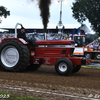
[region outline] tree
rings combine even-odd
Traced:
[[[10,15],[10,11],[7,11],[7,8],[3,7],[5,6],[0,6],[0,17],[4,16],[4,18],[8,18],[6,17]],[[1,20],[0,22],[1,24]]]
[[[100,0],[75,0],[75,2],[73,4],[72,8],[71,8],[73,13],[73,17],[79,22],[82,24],[83,24],[83,23],[87,18],[91,24],[92,29],[97,32],[99,32],[99,37],[100,35]]]
[[[93,35],[95,41],[98,37],[99,37],[98,32]]]

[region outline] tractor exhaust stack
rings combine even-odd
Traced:
[[[46,32],[44,32],[44,40],[46,40]]]

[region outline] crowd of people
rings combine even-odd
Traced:
[[[0,37],[0,43],[2,39],[7,38],[13,38],[14,36],[14,34],[1,34]]]
[[[66,34],[61,35],[63,34],[53,33],[47,33],[46,36],[46,40],[71,40],[71,36],[69,37],[70,36],[65,36]],[[33,34],[36,39],[37,40],[44,40],[44,33],[26,33],[26,37],[30,39],[32,36]],[[12,38],[16,36],[13,34],[0,34],[0,41],[5,38]]]
[[[51,33],[53,34],[47,34],[46,39],[49,40],[71,40],[71,37],[62,36],[61,34],[55,34]],[[99,38],[95,40],[91,43],[87,46],[92,49],[94,51],[100,51],[100,36]],[[15,35],[13,34],[1,34],[0,37],[0,43],[2,39],[7,38],[14,38]],[[36,40],[44,40],[44,34],[38,34],[36,35],[35,36]],[[26,37],[28,38],[32,35],[28,35]]]
[[[58,33],[52,34],[54,33],[48,33],[50,34],[46,34],[46,40],[71,40],[71,37],[68,38],[68,37],[61,34],[56,34]],[[35,34],[30,34],[26,36],[30,39],[32,36],[33,35],[35,35],[33,36],[37,39],[35,40],[44,40],[44,33],[37,33]]]
[[[48,34],[47,36],[47,40],[71,40],[71,37],[69,37],[64,34],[63,35],[61,34],[55,34],[51,35],[53,34]]]
[[[89,48],[90,48],[94,51],[100,51],[100,36],[99,38],[93,41],[89,46]]]

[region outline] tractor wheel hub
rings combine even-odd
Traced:
[[[1,59],[3,64],[8,67],[12,67],[16,65],[19,59],[19,53],[17,49],[15,47],[11,46],[8,46],[4,48],[1,53]]]

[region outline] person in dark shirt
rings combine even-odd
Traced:
[[[23,38],[26,42],[27,40],[25,32],[25,28],[23,27],[22,26],[20,33],[18,33],[17,38]]]
[[[21,38],[25,40],[27,42],[28,42],[31,47],[33,47],[33,50],[35,50],[35,42],[36,40],[33,36],[32,39],[28,39],[26,38],[25,29],[26,28],[22,27],[20,33],[18,33],[17,38]]]

